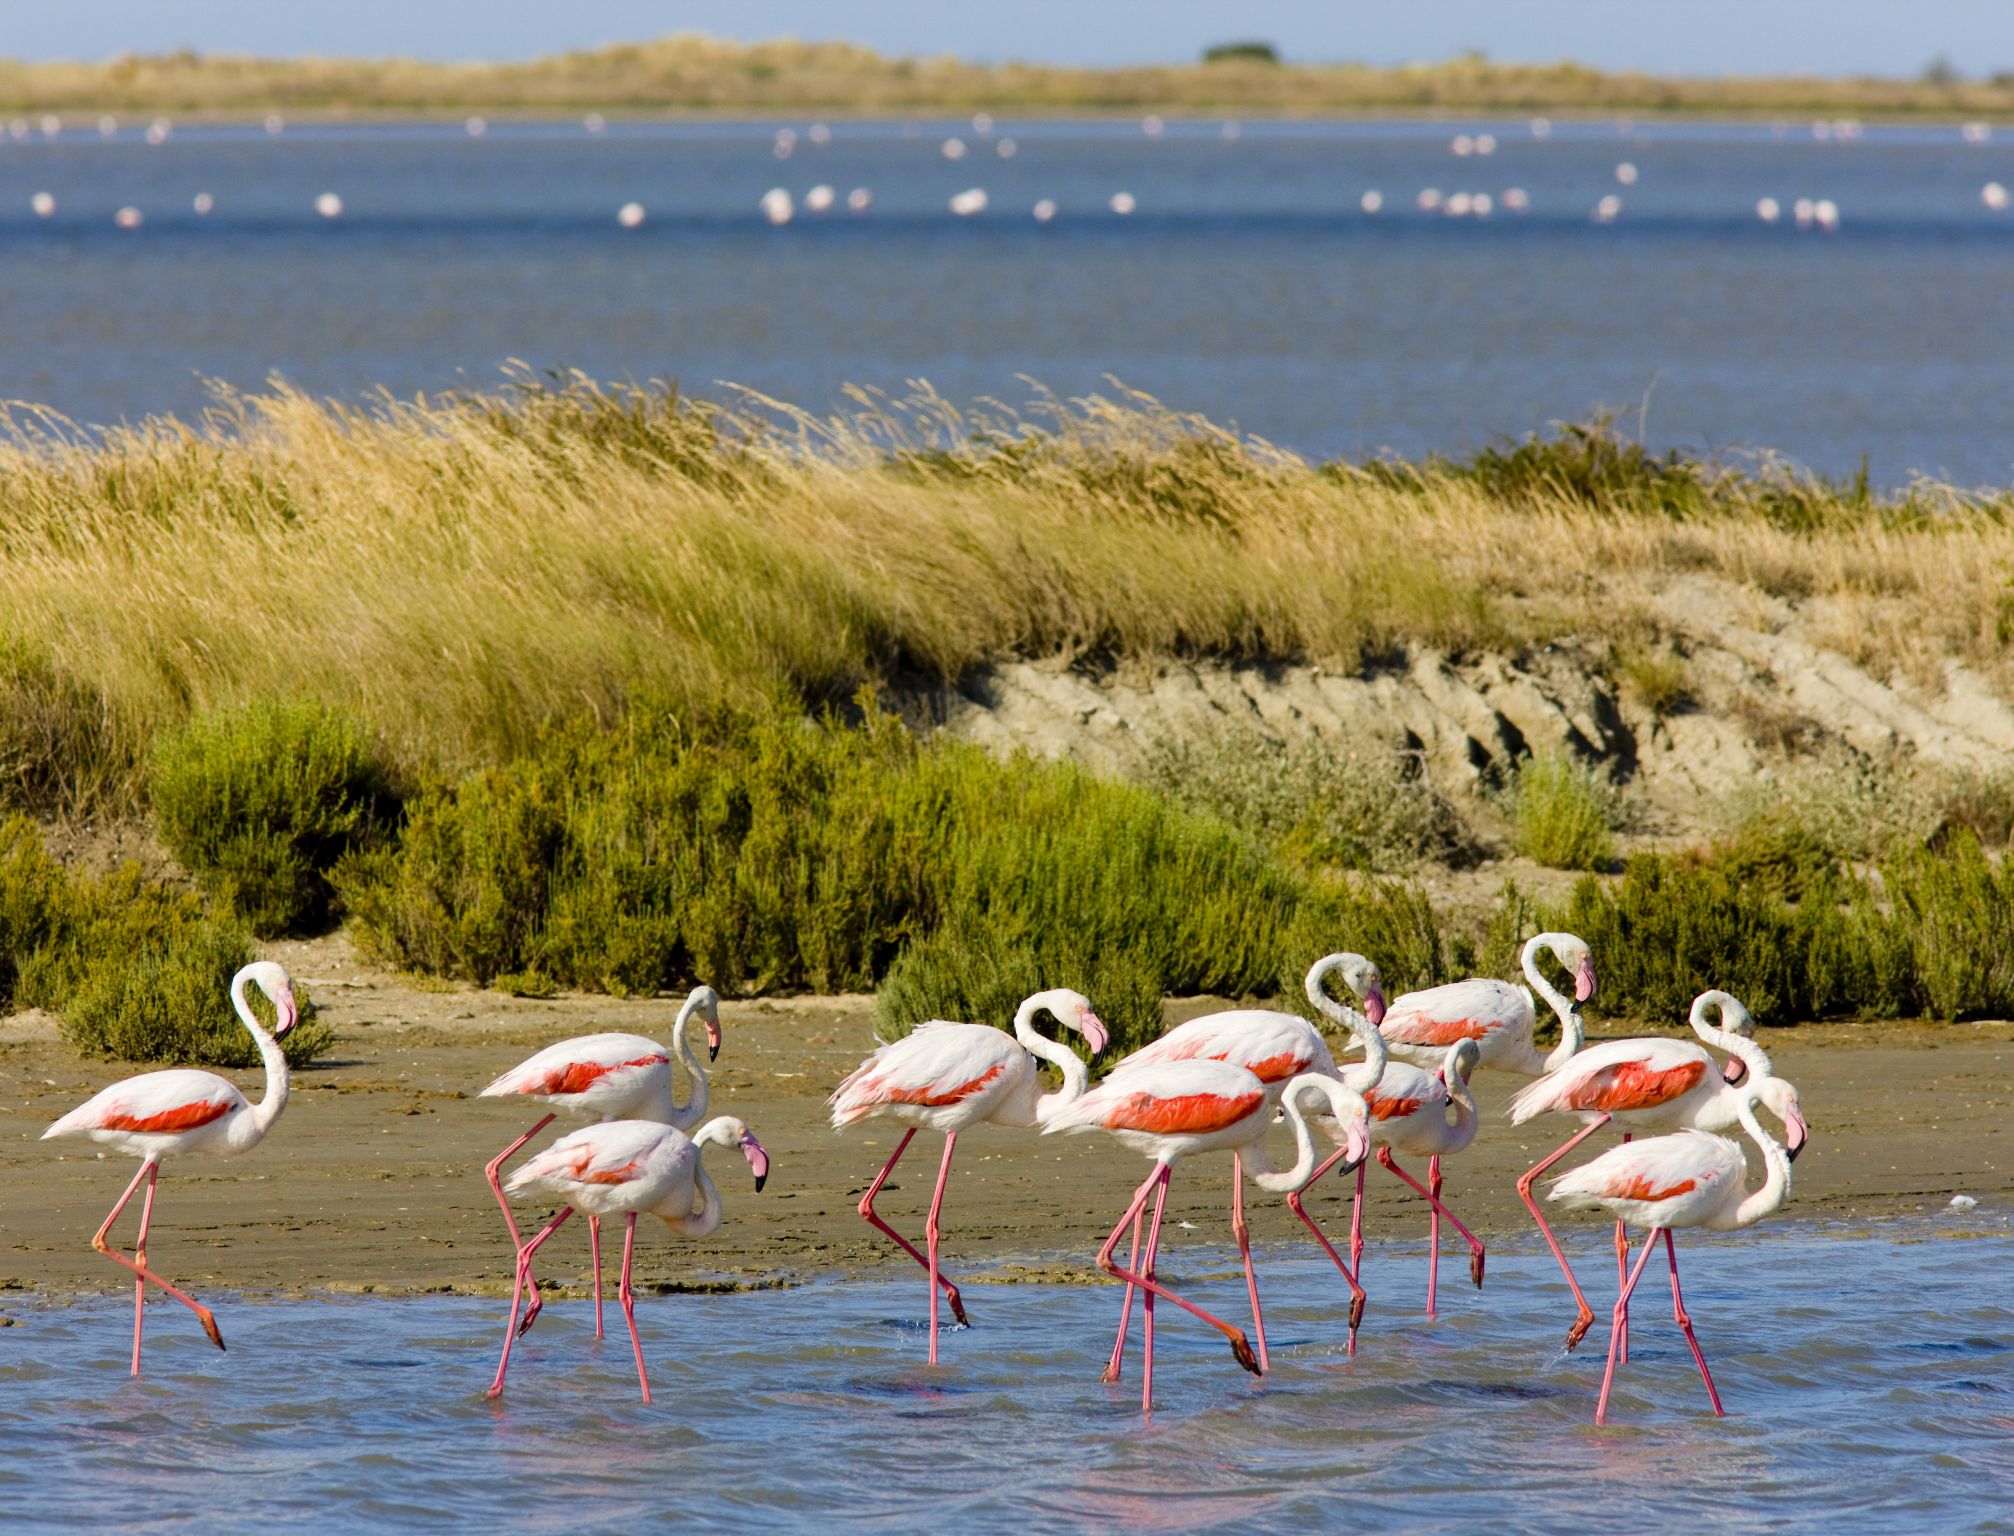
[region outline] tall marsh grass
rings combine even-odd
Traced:
[[[1517,465],[1317,466],[1134,396],[1039,402],[1029,413],[962,412],[929,394],[820,419],[751,397],[727,408],[656,392],[526,380],[498,394],[334,405],[283,389],[227,398],[201,423],[156,419],[94,434],[17,412],[0,441],[0,671],[2,794],[38,809],[129,809],[155,737],[206,711],[303,694],[348,713],[385,745],[394,772],[463,771],[528,753],[555,719],[616,723],[638,698],[662,701],[687,722],[726,708],[843,704],[862,684],[919,675],[947,680],[999,656],[1303,658],[1349,667],[1407,645],[1501,649],[1608,628],[1631,633],[1651,591],[1689,570],[1825,598],[1857,654],[1932,669],[1953,653],[2005,672],[1997,622],[2014,551],[2013,499],[1920,487],[1885,498],[1781,475],[1741,476],[1595,451],[1582,436],[1512,449]]]

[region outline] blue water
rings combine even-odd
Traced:
[[[2000,1219],[1986,1236],[1941,1239],[1902,1228],[1856,1234],[1794,1224],[1680,1245],[1690,1308],[1730,1414],[1712,1419],[1654,1273],[1647,1277],[1609,1428],[1591,1426],[1605,1340],[1599,1327],[1573,1358],[1556,1348],[1569,1308],[1543,1253],[1495,1252],[1480,1295],[1451,1261],[1440,1323],[1420,1318],[1421,1248],[1376,1244],[1365,1269],[1374,1300],[1358,1358],[1343,1355],[1333,1271],[1298,1247],[1260,1256],[1275,1369],[1263,1383],[1237,1370],[1216,1336],[1171,1310],[1159,1337],[1156,1414],[1141,1420],[1136,1383],[1098,1384],[1118,1294],[1104,1287],[972,1284],[973,1329],[948,1334],[941,1368],[922,1365],[921,1284],[905,1274],[747,1294],[648,1296],[638,1308],[657,1404],[641,1407],[622,1325],[595,1347],[584,1302],[559,1303],[521,1347],[503,1400],[485,1402],[504,1305],[469,1298],[225,1301],[218,1311],[231,1353],[217,1355],[173,1304],[150,1310],[149,1375],[125,1377],[130,1310],[117,1301],[9,1304],[19,1326],[0,1331],[0,1517],[11,1528],[237,1530],[265,1521],[303,1532],[403,1529],[618,1530],[687,1518],[713,1529],[798,1530],[877,1527],[982,1533],[1088,1529],[1638,1531],[1929,1533],[2014,1531],[2014,1245]],[[1165,1272],[1234,1317],[1242,1292],[1225,1251],[1178,1241]]]
[[[597,138],[577,124],[496,124],[478,141],[454,126],[180,128],[162,145],[72,129],[53,141],[0,141],[0,392],[94,421],[202,406],[208,377],[254,387],[274,369],[315,392],[409,391],[492,381],[506,358],[614,377],[675,379],[705,394],[729,380],[822,409],[849,383],[895,390],[923,378],[953,398],[1028,399],[1024,375],[1065,393],[1101,388],[1106,376],[1313,454],[1450,451],[1616,406],[1655,443],[1706,451],[1772,448],[1831,474],[1868,466],[1888,484],[1919,470],[1973,484],[2014,477],[2014,215],[1981,205],[1986,181],[2014,184],[2014,130],[1968,146],[1954,128],[1869,128],[1857,142],[1815,142],[1806,126],[1558,124],[1544,141],[1521,122],[1246,125],[1234,142],[1211,124],[1176,124],[1154,141],[1132,124],[1009,124],[981,139],[966,124],[834,124],[831,142],[776,159],[772,124],[615,124]],[[801,196],[815,183],[873,191],[872,210],[768,227],[756,205],[772,185]],[[1530,214],[1457,219],[1415,211],[1417,192],[1528,192]],[[1830,235],[1790,227],[1797,197],[1836,201],[1842,226]],[[1488,126],[1502,143],[1492,157],[1455,158],[1450,136]],[[985,214],[953,218],[947,198],[974,185],[990,193]],[[633,198],[649,210],[641,230],[619,229],[615,211]],[[1616,222],[1598,226],[1589,213],[1610,192],[1623,199]],[[1784,222],[1766,227],[1752,210],[1763,195],[1783,203]],[[146,216],[139,231],[115,229],[113,211],[130,203]],[[312,212],[324,190],[344,198],[340,220]],[[939,145],[957,130],[973,148],[954,164]],[[58,199],[52,219],[29,212],[36,190]],[[1061,210],[1045,227],[1028,212],[1044,196]],[[1120,189],[1138,199],[1130,219],[1107,207]],[[1357,206],[1368,188],[1386,199],[1376,218]],[[1641,171],[1632,187],[1614,179],[1625,158]]]

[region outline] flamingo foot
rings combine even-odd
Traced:
[[[1109,1364],[1101,1373],[1099,1379],[1102,1384],[1117,1384],[1120,1380],[1120,1372],[1116,1367]]]
[[[1484,1285],[1484,1278],[1486,1254],[1484,1248],[1478,1247],[1472,1252],[1470,1268],[1471,1277],[1476,1288],[1480,1290]]]
[[[1234,1331],[1230,1339],[1231,1347],[1235,1358],[1242,1367],[1256,1376],[1264,1374],[1256,1356],[1243,1332]]]
[[[542,1310],[543,1298],[541,1294],[533,1292],[525,1314],[517,1330],[517,1336],[521,1337],[528,1331]]]
[[[1569,1352],[1581,1341],[1594,1321],[1593,1312],[1584,1310],[1570,1328],[1567,1336],[1566,1347]]]
[[[214,1317],[210,1310],[199,1305],[195,1310],[199,1321],[212,1343],[221,1351],[225,1350],[225,1345]]]
[[[1350,1307],[1348,1323],[1350,1332],[1353,1337],[1360,1326],[1364,1312],[1367,1296],[1360,1295],[1353,1298]]]
[[[970,1327],[969,1319],[963,1307],[960,1292],[956,1286],[946,1282],[944,1287],[949,1305],[955,1320],[960,1326]]]

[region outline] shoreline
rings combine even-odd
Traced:
[[[150,1255],[164,1274],[195,1289],[253,1294],[498,1294],[510,1288],[510,1245],[481,1169],[492,1153],[538,1117],[525,1104],[474,1102],[483,1083],[545,1043],[602,1028],[667,1037],[677,999],[518,999],[466,989],[430,990],[359,964],[341,939],[274,947],[309,988],[339,1037],[327,1060],[295,1074],[293,1101],[268,1142],[244,1158],[168,1162],[161,1181]],[[827,1128],[824,1095],[871,1047],[872,999],[853,996],[724,1001],[724,1046],[711,1074],[711,1112],[743,1116],[772,1154],[773,1176],[759,1196],[724,1160],[714,1169],[728,1210],[722,1229],[698,1244],[640,1227],[638,1288],[743,1289],[889,1271],[906,1265],[853,1207],[897,1137],[872,1121],[841,1135]],[[1785,1216],[1867,1223],[1930,1214],[1961,1192],[1982,1202],[1961,1219],[1968,1230],[1992,1221],[2014,1200],[2013,1022],[1960,1024],[1810,1024],[1760,1033],[1780,1074],[1798,1083],[1813,1133]],[[90,1234],[132,1174],[130,1163],[85,1141],[38,1142],[44,1125],[132,1067],[82,1058],[59,1040],[46,1014],[0,1019],[0,1176],[11,1190],[0,1224],[0,1291],[40,1294],[123,1290],[125,1274],[89,1248]],[[962,1138],[945,1204],[945,1269],[962,1281],[1099,1280],[1091,1257],[1145,1171],[1145,1161],[1098,1135],[1047,1139],[985,1126]],[[1520,1079],[1485,1072],[1476,1079],[1484,1124],[1472,1148],[1444,1163],[1447,1202],[1487,1242],[1533,1235],[1513,1180],[1574,1129],[1558,1117],[1512,1129],[1501,1116]],[[1177,1170],[1168,1216],[1175,1243],[1228,1241],[1226,1170],[1210,1158]],[[1367,1183],[1368,1251],[1425,1238],[1425,1210],[1387,1173],[1372,1167]],[[920,1136],[880,1198],[881,1212],[914,1239],[935,1176],[937,1141]],[[588,1245],[567,1233],[546,1249],[540,1279],[560,1296],[584,1295]],[[1255,1244],[1296,1242],[1301,1229],[1278,1199],[1248,1200]],[[1559,1223],[1578,1266],[1607,1254],[1600,1221],[1580,1212]],[[1308,1205],[1334,1239],[1348,1234],[1347,1187],[1326,1179]],[[1210,998],[1169,1004],[1170,1023],[1222,1005]],[[1590,1038],[1645,1032],[1594,1017]],[[557,1121],[534,1147],[572,1127]],[[255,1098],[258,1079],[235,1074]]]

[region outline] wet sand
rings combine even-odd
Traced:
[[[267,1143],[242,1158],[170,1161],[162,1179],[149,1255],[163,1273],[198,1288],[247,1291],[496,1292],[509,1286],[511,1251],[482,1171],[488,1157],[539,1117],[533,1105],[475,1098],[483,1083],[545,1043],[598,1029],[629,1029],[667,1040],[678,1000],[516,999],[470,990],[426,990],[360,964],[341,938],[274,949],[309,989],[340,1037],[326,1060],[295,1075],[293,1103]],[[713,1110],[744,1117],[773,1155],[768,1188],[755,1194],[738,1159],[713,1159],[728,1210],[721,1230],[696,1244],[653,1224],[639,1228],[638,1284],[658,1289],[762,1286],[893,1263],[891,1248],[859,1220],[854,1203],[900,1134],[886,1124],[830,1131],[823,1097],[872,1045],[872,1000],[844,997],[724,1002],[724,1045],[712,1076]],[[1814,1134],[1797,1167],[1791,1215],[1867,1222],[1940,1210],[1955,1192],[1978,1197],[1980,1220],[2014,1205],[2014,1022],[1949,1025],[1817,1024],[1764,1032],[1779,1072],[1797,1082]],[[85,1141],[38,1142],[46,1124],[131,1067],[77,1057],[42,1015],[0,1020],[0,1289],[56,1295],[121,1289],[125,1274],[89,1248],[89,1238],[136,1165]],[[945,1267],[955,1276],[984,1280],[1095,1278],[1092,1256],[1148,1165],[1103,1136],[1048,1138],[985,1127],[962,1138],[946,1203]],[[1484,1124],[1474,1146],[1446,1164],[1446,1200],[1483,1238],[1528,1242],[1532,1230],[1513,1189],[1516,1175],[1573,1131],[1565,1119],[1512,1129],[1502,1111],[1523,1079],[1478,1074]],[[1177,1172],[1168,1220],[1196,1223],[1195,1239],[1225,1240],[1229,1160],[1214,1157]],[[918,1238],[942,1142],[920,1135],[878,1205],[898,1228]],[[1388,1173],[1372,1168],[1368,1239],[1423,1237],[1426,1212]],[[567,1295],[586,1269],[586,1240],[564,1232],[542,1254],[540,1273]],[[1285,1241],[1302,1230],[1276,1199],[1248,1192],[1256,1240]],[[1333,1180],[1311,1204],[1333,1235],[1347,1233],[1347,1204]],[[1577,1252],[1600,1252],[1599,1221],[1569,1215]],[[1210,1009],[1209,999],[1171,1004],[1172,1020]],[[1643,1032],[1591,1017],[1595,1035]],[[1466,1269],[1452,1246],[1447,1277],[1459,1281]],[[258,1074],[234,1074],[256,1098]],[[119,1229],[130,1245],[131,1208]]]

